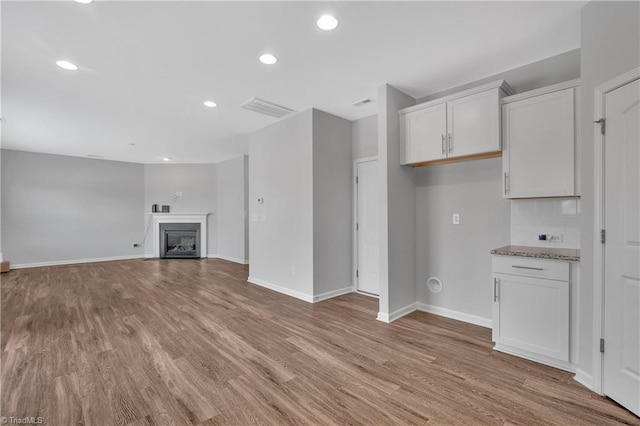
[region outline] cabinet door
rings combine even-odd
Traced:
[[[503,163],[503,193],[505,198],[543,197],[560,196],[575,196],[574,125],[574,88],[564,90],[517,101],[503,105],[503,134],[504,140]]]
[[[446,105],[444,103],[404,114],[401,117],[401,143],[404,143],[404,160],[401,164],[411,164],[436,160],[446,158],[446,154],[444,146],[444,139],[446,131]]]
[[[499,89],[493,89],[488,91],[475,94],[451,101],[447,103],[448,153],[448,157],[458,157],[498,151],[501,149],[500,138],[500,118]]]
[[[564,361],[569,361],[569,282],[502,274],[494,274],[493,333],[493,340],[498,344],[507,345],[514,348]]]

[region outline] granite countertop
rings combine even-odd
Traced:
[[[537,258],[548,259],[571,261],[580,261],[580,249],[565,249],[540,247],[522,246],[513,246],[511,245],[491,250],[491,254]]]

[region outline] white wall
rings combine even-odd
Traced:
[[[352,122],[352,153],[353,159],[376,156],[378,153],[378,141],[377,114],[372,115]]]
[[[341,290],[350,291],[352,287],[352,149],[351,141],[352,135],[352,122],[321,111],[313,109],[313,238],[314,278],[314,296],[322,295]]]
[[[580,249],[580,199],[528,199],[511,201],[511,244],[538,247]],[[562,235],[562,241],[558,242],[542,241],[538,239],[538,234],[545,234]]]
[[[400,166],[399,123],[398,110],[415,104],[415,99],[404,93],[388,85],[384,85],[379,88],[378,137],[378,148],[380,195],[380,281],[379,320],[393,320],[394,313],[416,302],[416,201],[414,177],[412,167]]]
[[[594,244],[596,240],[594,209],[594,123],[594,88],[640,65],[640,4],[636,2],[594,2],[589,3],[582,9],[581,30],[582,124],[581,182],[582,186],[581,213],[581,249],[580,278],[581,294],[579,318],[580,324],[579,366],[587,376],[593,373],[593,348],[596,343],[593,339],[593,280]]]
[[[91,259],[130,256],[142,256],[142,250],[131,246],[142,239],[143,221],[142,215],[144,195],[143,165],[137,164],[7,150],[2,151],[2,228],[4,257],[15,266],[53,262],[70,262]]]
[[[246,187],[246,164],[248,160],[246,156],[241,156],[216,164],[217,172],[217,204],[218,208],[217,215],[217,252],[208,251],[213,255],[240,263],[248,262],[246,242],[247,237],[246,230],[248,214]]]
[[[477,317],[490,322],[492,315],[492,283],[491,249],[509,244],[510,220],[509,200],[502,199],[501,158],[496,158],[424,167],[415,170],[417,178],[416,198],[417,242],[416,248],[417,282],[417,295],[419,302]],[[435,294],[426,288],[427,279],[433,276],[439,278],[443,285],[442,292]],[[452,213],[460,213],[460,225],[452,225]]]
[[[217,169],[215,164],[146,164],[144,168],[144,208],[139,212],[144,214],[144,221],[148,220],[152,204],[166,205],[170,203],[174,194],[180,190],[183,194],[170,207],[170,213],[213,213],[208,218],[207,227],[208,231],[207,246],[209,253],[217,253]],[[149,229],[149,234],[145,248],[145,255],[153,255],[153,248],[149,245],[153,240],[150,233],[154,231]]]
[[[279,121],[250,135],[249,150],[249,215],[250,219],[249,246],[249,256],[251,260],[249,271],[250,281],[308,300],[313,298],[313,181],[312,110],[308,110]],[[259,197],[265,201],[261,205],[258,201]]]

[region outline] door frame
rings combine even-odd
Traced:
[[[605,229],[604,204],[604,146],[606,134],[601,134],[600,126],[594,125],[594,204],[595,208],[594,215],[594,234],[593,297],[594,326],[592,347],[593,353],[593,390],[603,396],[604,355],[600,352],[599,344],[604,328],[604,272],[604,248],[599,237],[601,230]],[[605,100],[606,94],[636,80],[640,79],[640,66],[596,87],[594,91],[594,112],[593,121],[600,120],[606,111]]]
[[[359,164],[374,161],[378,161],[378,155],[374,156],[370,156],[353,159],[353,169],[352,173],[353,177],[352,181],[353,187],[353,192],[352,236],[353,244],[352,251],[353,255],[352,270],[352,288],[353,292],[372,297],[379,297],[373,295],[358,291],[358,280],[357,276],[358,262],[358,237],[356,229],[358,217],[358,187],[356,182]]]

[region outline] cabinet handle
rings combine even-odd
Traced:
[[[512,265],[512,268],[523,269],[531,270],[542,271],[545,269],[543,268],[534,267],[530,267],[522,266]]]
[[[442,154],[443,156],[446,152],[445,143],[445,136],[446,135],[442,134]]]
[[[499,284],[499,280],[498,278],[494,278],[494,301],[495,303],[498,299],[497,288]]]
[[[451,133],[448,133],[448,146],[449,144],[448,152],[451,153],[453,152],[453,137]]]

